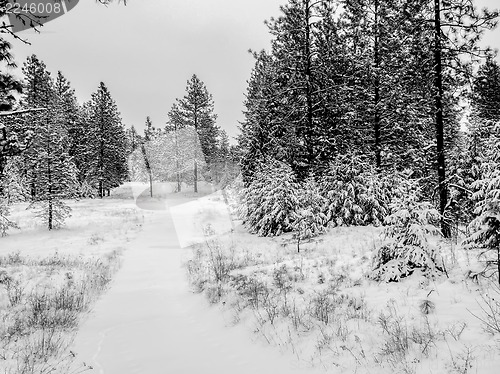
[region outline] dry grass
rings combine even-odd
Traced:
[[[108,286],[112,276],[119,267],[120,259],[118,252],[113,252],[103,258],[85,259],[55,254],[49,258],[35,259],[24,257],[17,253],[7,256],[0,257],[0,319],[4,322],[0,327],[0,357],[3,373],[33,374],[66,372],[62,368],[68,368],[75,355],[68,350],[77,327],[83,315],[88,312],[92,304]]]

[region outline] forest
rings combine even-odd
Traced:
[[[98,248],[108,240],[102,228],[94,232],[82,223],[88,214],[118,237],[122,249],[154,213],[128,208],[134,185],[144,189],[152,202],[163,199],[154,186],[170,185],[178,201],[189,198],[200,202],[197,220],[218,215],[204,211],[204,205],[222,200],[231,219],[230,233],[216,234],[210,221],[204,228],[204,243],[193,245],[192,258],[185,263],[192,290],[205,293],[212,304],[221,303],[236,323],[246,321],[261,338],[321,366],[366,371],[392,369],[414,374],[436,361],[445,372],[466,373],[476,364],[489,371],[498,360],[498,341],[477,350],[484,338],[500,334],[500,306],[498,299],[500,280],[500,66],[495,48],[483,45],[482,36],[497,27],[499,11],[477,8],[472,0],[286,0],[277,15],[265,22],[271,39],[270,49],[248,51],[254,67],[249,72],[238,136],[231,140],[218,121],[213,95],[195,71],[173,103],[166,103],[163,123],[155,125],[145,112],[145,124],[125,124],[107,83],[96,81],[96,88],[88,100],[80,103],[69,79],[59,70],[55,74],[34,54],[22,62],[14,60],[11,38],[19,38],[5,23],[0,28],[0,237],[12,246],[9,235],[28,240],[32,219],[59,244],[73,231],[80,233],[80,249]],[[55,302],[54,314],[86,311],[106,287],[118,266],[118,251],[107,257],[106,266],[58,258],[57,251],[53,258],[34,263],[18,254],[0,258],[1,267],[35,267],[80,269],[80,284],[67,272],[62,294],[56,289],[53,300],[45,294],[25,293],[14,275],[0,268],[0,281],[9,297],[9,321],[14,321],[16,307],[24,301],[30,323],[16,332],[47,327],[29,304],[37,297]],[[5,344],[17,364],[23,360],[14,353],[17,342],[7,336]],[[62,327],[71,332],[78,320],[76,316]],[[85,278],[94,276],[93,289],[86,289]],[[59,301],[73,296],[71,308]],[[40,29],[42,20],[26,19]],[[166,230],[171,237],[177,235],[173,226]],[[206,203],[207,185],[213,202]],[[22,79],[13,72],[20,64]],[[87,291],[89,300],[77,299]],[[438,354],[448,349],[450,358]],[[61,230],[69,221],[71,230]]]
[[[7,71],[2,71],[2,114],[0,158],[2,233],[14,224],[7,218],[10,203],[26,200],[49,229],[60,226],[69,212],[65,198],[102,197],[126,181],[176,181],[179,192],[183,182],[196,187],[200,177],[223,187],[235,178],[241,168],[244,187],[245,221],[251,231],[266,236],[292,231],[303,241],[319,234],[332,225],[382,225],[389,220],[404,222],[405,238],[401,244],[419,245],[417,227],[435,226],[445,238],[467,235],[469,242],[488,247],[499,256],[499,170],[500,68],[493,50],[480,45],[481,34],[497,25],[498,12],[485,9],[479,12],[470,1],[320,1],[292,0],[281,7],[281,15],[266,22],[272,38],[271,50],[252,52],[255,62],[248,84],[244,115],[236,145],[231,145],[226,132],[217,126],[213,98],[202,81],[195,74],[188,82],[184,96],[171,105],[165,125],[155,128],[148,116],[143,136],[138,134],[134,126],[127,128],[105,83],[101,82],[89,102],[78,103],[69,82],[59,70],[53,79],[45,64],[33,55],[23,63],[24,80],[19,81]],[[8,40],[2,39],[1,57],[7,68],[16,66]],[[391,256],[403,256],[393,247]],[[500,268],[498,259],[487,262]]]

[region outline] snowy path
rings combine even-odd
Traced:
[[[157,211],[149,216],[141,233],[125,253],[123,267],[116,276],[111,288],[98,302],[89,318],[82,325],[73,347],[79,362],[83,361],[95,368],[92,372],[102,374],[178,374],[187,373],[194,374],[225,373],[249,374],[312,373],[305,369],[298,369],[292,356],[282,355],[274,348],[252,343],[250,334],[237,327],[227,327],[217,307],[209,307],[203,297],[189,292],[184,270],[181,266],[183,251],[179,247],[173,223],[168,211]]]

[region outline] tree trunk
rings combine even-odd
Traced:
[[[194,192],[197,193],[198,191],[197,181],[198,175],[197,166],[197,162],[195,158],[194,165]]]
[[[51,163],[50,156],[51,158],[50,145],[50,139],[51,135],[50,130],[50,123],[47,123],[48,130],[47,141],[47,163],[48,195],[48,229],[51,230],[53,229],[53,212],[52,191],[52,176]]]
[[[99,198],[101,198],[102,199],[104,194],[103,193],[103,182],[101,178],[99,181],[98,191],[99,189]]]
[[[6,165],[7,160],[6,157],[5,157],[0,154],[0,182],[1,182],[5,176],[4,174],[4,170]],[[4,194],[4,189],[2,184],[0,183],[0,196],[1,198]]]
[[[153,197],[153,184],[151,167],[149,162],[144,144],[143,144],[141,148],[145,164],[146,169],[149,177],[150,193],[150,197]]]
[[[197,178],[198,180],[197,160],[197,138],[198,134],[197,130],[198,126],[197,119],[197,109],[195,105],[194,122],[194,126],[195,130],[194,133],[194,192],[197,193],[198,191]]]
[[[177,188],[177,192],[181,192],[181,188],[180,171],[179,154],[178,145],[178,141],[177,124],[175,124],[175,144],[176,170]]]
[[[98,166],[99,172],[99,197],[102,199],[104,196],[104,186],[103,182],[104,174],[104,121],[103,116],[102,109],[101,107],[100,116],[100,125],[99,154]]]
[[[435,21],[434,40],[434,54],[435,76],[435,121],[436,133],[437,155],[438,188],[439,194],[439,211],[441,215],[440,223],[443,236],[447,238],[450,237],[450,229],[446,222],[444,215],[447,203],[446,172],[445,166],[444,133],[443,102],[443,87],[442,52],[441,33],[441,19],[440,0],[434,0]]]
[[[150,196],[152,199],[153,195],[153,183],[152,178],[151,171],[149,171],[149,176],[150,192]]]
[[[53,229],[53,207],[52,200],[53,199],[49,198],[48,213],[48,229],[51,230]]]
[[[380,169],[381,165],[381,120],[379,107],[380,105],[380,67],[381,63],[380,58],[380,41],[379,18],[379,0],[375,0],[374,8],[374,15],[375,19],[374,24],[375,31],[374,44],[374,68],[375,72],[374,85],[374,120],[375,160],[377,169]]]
[[[498,281],[500,287],[500,247],[498,247],[497,250],[497,265],[498,277]]]
[[[309,0],[306,3],[306,12],[305,16],[306,26],[306,40],[305,44],[306,66],[306,89],[307,111],[307,150],[308,166],[309,170],[313,166],[315,157],[313,137],[314,133],[313,112],[312,83],[312,67],[311,44],[311,29],[310,25],[311,11],[311,6]]]

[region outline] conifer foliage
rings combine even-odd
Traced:
[[[433,273],[444,269],[436,250],[430,243],[428,239],[430,235],[442,235],[438,227],[440,219],[440,213],[429,203],[422,199],[422,189],[418,181],[407,178],[401,178],[395,195],[390,205],[391,213],[385,220],[384,234],[389,243],[380,248],[375,259],[374,279],[386,281],[397,281],[411,274],[417,269]]]
[[[26,76],[25,103],[29,105],[44,105],[48,110],[40,114],[32,114],[31,119],[34,133],[33,146],[24,154],[25,162],[28,172],[28,181],[31,192],[31,201],[30,208],[35,209],[37,215],[49,230],[62,226],[70,213],[70,209],[64,201],[64,199],[76,196],[78,188],[76,177],[77,173],[76,168],[69,153],[69,142],[67,128],[68,114],[66,91],[61,88],[68,85],[63,76],[59,74],[55,83],[43,63],[34,56],[31,56],[25,64],[24,69]]]
[[[3,237],[7,235],[7,231],[11,228],[18,228],[18,226],[15,222],[11,221],[8,217],[9,217],[10,210],[8,202],[6,199],[0,197],[0,237]]]
[[[498,281],[500,285],[500,122],[495,127],[488,143],[490,148],[483,160],[481,167],[482,177],[472,184],[475,191],[473,198],[476,203],[474,211],[476,217],[471,224],[472,234],[467,238],[466,243],[473,244],[484,249],[480,256],[484,261],[486,266],[483,273],[487,275],[492,272],[498,272]]]
[[[214,104],[212,96],[209,92],[204,83],[194,74],[187,83],[185,96],[177,100],[169,113],[169,130],[177,131],[186,127],[192,127],[194,130],[190,148],[195,152],[192,159],[193,170],[194,192],[198,192],[198,180],[203,171],[200,165],[206,163],[210,169],[211,164],[216,162],[218,150],[217,145],[217,140],[219,129],[216,125],[217,116],[214,112]],[[201,152],[198,151],[198,140],[201,145]],[[205,171],[209,173],[209,169]]]
[[[283,233],[292,231],[294,223],[298,220],[297,210],[300,204],[300,186],[292,170],[289,166],[282,162],[274,160],[268,160],[268,162],[261,165],[252,183],[243,191],[243,197],[245,205],[245,211],[244,218],[251,231],[261,236],[275,236]]]
[[[0,128],[0,197],[2,201],[2,234],[6,234],[7,228],[16,226],[5,216],[9,212],[8,205],[20,201],[28,201],[30,207],[49,230],[61,227],[71,212],[67,200],[73,198],[102,196],[111,189],[119,185],[127,178],[125,133],[116,106],[103,82],[90,101],[80,107],[70,83],[61,72],[53,79],[44,62],[32,54],[23,65],[23,92],[17,108],[3,116]],[[0,99],[10,100],[9,93],[17,88],[13,86],[0,86]],[[9,109],[17,103],[12,102]]]
[[[117,187],[127,179],[127,174],[128,170],[127,163],[125,130],[122,124],[119,112],[117,106],[105,84],[101,82],[96,92],[92,94],[92,97],[87,107],[88,113],[86,133],[87,137],[87,145],[84,151],[88,158],[88,165],[85,165],[88,171],[86,177],[87,181],[97,189],[100,199],[113,188]]]

